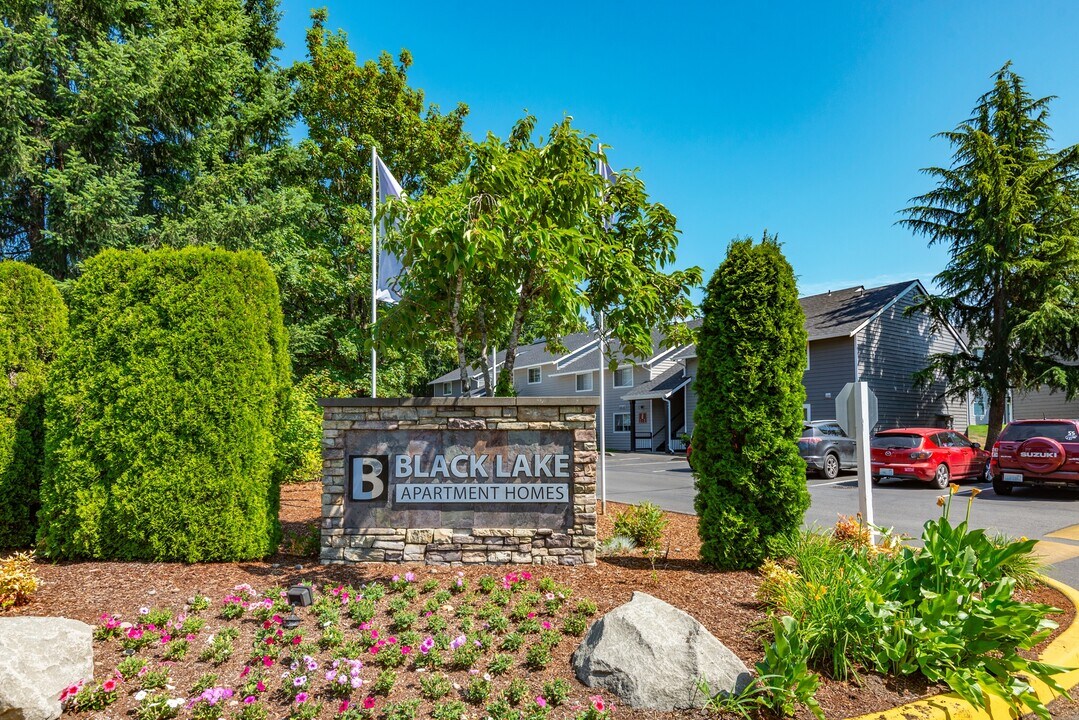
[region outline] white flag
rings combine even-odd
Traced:
[[[395,282],[404,269],[398,257],[380,247],[378,261],[378,274],[376,299],[388,303],[397,303],[400,299],[395,286]],[[378,180],[378,195],[380,204],[391,198],[401,199],[406,197],[401,186],[380,157],[376,156],[376,165]]]

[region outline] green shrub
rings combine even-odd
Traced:
[[[107,251],[90,259],[70,291],[71,339],[55,364],[48,388],[46,435],[47,472],[43,480],[39,540],[47,556],[200,561],[260,558],[276,551],[281,536],[278,521],[279,483],[286,469],[282,462],[281,440],[290,387],[288,354],[276,283],[266,261],[257,253],[190,248],[176,251]]]
[[[20,262],[0,261],[0,548],[19,548],[32,546],[35,538],[44,451],[44,391],[49,367],[59,352],[67,333],[67,309],[54,281],[38,269]]]
[[[661,508],[650,502],[643,502],[617,514],[614,523],[614,531],[617,536],[624,536],[632,538],[638,546],[654,554],[659,551],[663,534],[669,522]]]
[[[760,244],[748,239],[731,242],[726,258],[710,280],[703,304],[703,319],[698,338],[699,368],[695,379],[698,395],[692,444],[697,493],[695,502],[703,561],[723,569],[753,568],[774,551],[776,543],[797,533],[809,504],[804,462],[799,455],[797,443],[802,427],[807,336],[793,273],[775,238],[767,235]]]
[[[1050,715],[1029,684],[1032,678],[1056,687],[1052,675],[1061,669],[1028,659],[1024,654],[1046,638],[1056,626],[1047,616],[1061,611],[1042,604],[1021,602],[1014,597],[1016,579],[1008,574],[1014,568],[1027,568],[1035,540],[1011,541],[988,537],[983,529],[970,529],[966,520],[953,527],[948,517],[952,498],[948,497],[942,517],[925,523],[920,547],[890,545],[881,550],[839,542],[823,533],[809,532],[787,545],[791,568],[769,562],[763,570],[768,588],[761,597],[789,616],[773,628],[781,659],[766,660],[771,679],[761,678],[758,695],[738,699],[757,702],[777,711],[798,703],[807,704],[815,685],[806,664],[842,680],[863,669],[891,675],[921,675],[931,683],[943,683],[974,705],[987,707],[993,695],[1009,704],[1015,717],[1031,711],[1046,719]],[[966,501],[968,517],[973,495]]]

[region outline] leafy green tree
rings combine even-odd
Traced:
[[[434,194],[460,173],[465,164],[467,136],[462,127],[468,108],[462,104],[447,113],[425,102],[423,92],[407,84],[412,55],[402,50],[396,61],[387,53],[360,64],[344,33],[326,30],[326,10],[312,12],[312,25],[307,33],[307,59],[291,68],[299,111],[308,133],[299,146],[304,158],[303,182],[320,211],[305,232],[305,250],[299,266],[306,270],[283,284],[296,370],[303,376],[317,371],[323,379],[322,385],[348,395],[369,391],[371,189],[370,168],[372,144],[409,195]],[[379,360],[380,394],[403,393],[420,390],[440,352],[433,357],[401,347],[393,338],[381,344]],[[391,316],[396,309],[383,305],[384,316]]]
[[[188,561],[253,559],[275,553],[280,537],[278,514],[280,480],[289,473],[286,418],[290,392],[289,361],[277,287],[271,268],[260,254],[191,247],[178,250],[107,250],[86,261],[84,273],[69,286],[70,338],[51,369],[46,400],[46,471],[42,481],[38,541],[46,556]]]
[[[275,0],[153,0],[143,3],[90,2],[6,2],[0,5],[0,103],[6,110],[0,121],[0,250],[4,256],[25,258],[60,280],[78,274],[78,264],[103,248],[167,244],[219,244],[232,247],[268,247],[311,208],[283,179],[289,164],[287,130],[292,117],[289,85],[275,64],[277,13]]]
[[[807,335],[793,272],[774,236],[765,235],[759,244],[748,238],[734,241],[707,286],[697,344],[699,370],[694,380],[699,398],[695,412],[692,445],[697,494],[695,502],[704,561],[723,569],[753,568],[800,528],[810,501],[805,482],[805,464],[798,452],[797,440],[801,434]]]
[[[390,214],[401,222],[401,231],[387,239],[387,245],[401,257],[408,271],[401,283],[405,300],[386,321],[384,334],[415,344],[424,341],[423,328],[434,328],[452,335],[462,380],[470,360],[478,355],[490,389],[489,350],[496,345],[508,351],[504,371],[499,373],[499,394],[511,393],[516,350],[528,333],[546,338],[549,346],[557,350],[564,335],[584,329],[587,314],[607,313],[612,334],[629,357],[646,357],[652,354],[651,328],[664,326],[672,343],[686,341],[689,332],[682,321],[693,313],[688,291],[700,283],[700,268],[669,272],[677,242],[676,219],[663,205],[649,201],[644,185],[632,172],[623,172],[611,187],[595,172],[601,156],[594,148],[594,138],[583,136],[567,119],[553,127],[548,138],[534,139],[535,118],[529,116],[516,123],[506,142],[492,135],[470,147],[468,166],[458,182],[409,203],[396,205]]]
[[[0,260],[0,548],[30,546],[34,540],[44,453],[44,391],[49,367],[58,353],[67,333],[67,309],[54,281],[41,271],[25,263]]]
[[[989,397],[988,446],[994,444],[1003,423],[1008,392],[1045,386],[1066,391],[1070,398],[1079,392],[1079,218],[1079,145],[1055,151],[1049,149],[1048,98],[1034,99],[1008,63],[997,73],[993,88],[980,98],[971,117],[952,131],[940,134],[955,147],[951,168],[932,167],[924,171],[939,182],[934,190],[913,199],[901,223],[937,244],[945,244],[952,254],[947,266],[935,279],[942,293],[926,299],[922,306],[939,322],[949,322],[967,333],[970,352],[934,355],[921,377],[922,381],[941,373],[957,396],[984,389]]]

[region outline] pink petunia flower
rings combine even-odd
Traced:
[[[295,700],[297,704],[301,704],[307,701],[309,695],[305,692],[299,692],[296,697]]]
[[[546,699],[542,696],[538,696],[535,698],[535,702],[538,707],[546,707],[547,703]]]

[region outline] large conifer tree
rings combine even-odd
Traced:
[[[801,433],[807,336],[793,273],[775,238],[766,233],[759,244],[748,238],[734,242],[707,287],[698,342],[699,369],[695,380],[698,396],[692,445],[697,490],[696,507],[703,560],[723,569],[755,568],[773,549],[775,542],[798,531],[809,503],[804,464],[798,453],[797,440]]]
[[[1008,64],[997,73],[993,89],[980,98],[971,117],[954,130],[940,134],[955,147],[951,168],[930,167],[924,171],[939,182],[934,190],[913,199],[902,223],[935,243],[946,244],[952,256],[946,268],[935,278],[941,293],[926,300],[923,306],[939,321],[947,321],[967,332],[970,352],[933,356],[923,378],[942,373],[957,396],[985,389],[989,398],[988,443],[991,447],[1001,429],[1009,391],[1045,386],[1075,394],[1079,389],[1079,245],[1079,145],[1056,151],[1049,150],[1048,106],[1051,98],[1034,99]]]

